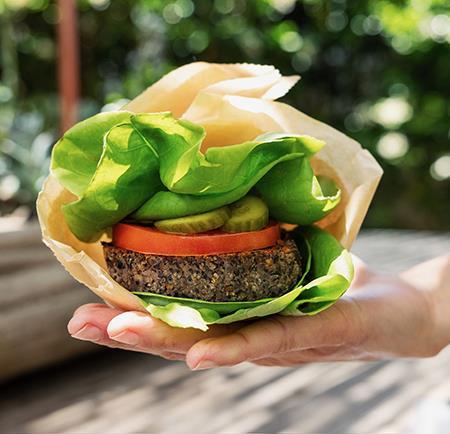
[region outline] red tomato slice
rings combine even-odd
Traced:
[[[280,238],[280,227],[278,223],[271,222],[265,229],[257,231],[234,233],[227,233],[217,230],[196,234],[183,235],[166,233],[154,228],[122,223],[115,225],[113,229],[113,242],[116,247],[147,254],[173,256],[209,255],[230,253],[254,250],[274,246]]]

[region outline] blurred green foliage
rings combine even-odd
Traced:
[[[450,184],[449,114],[448,97],[450,93],[450,6],[447,0],[331,0],[217,0],[213,1],[175,0],[79,0],[78,4],[81,39],[82,91],[81,118],[119,106],[159,78],[172,67],[196,60],[219,62],[250,62],[274,64],[285,74],[302,74],[302,80],[284,100],[305,112],[336,127],[356,139],[371,151],[384,167],[385,174],[366,222],[366,226],[450,229]],[[58,17],[56,3],[46,0],[0,0],[1,39],[0,100],[0,212],[4,214],[23,204],[31,206],[47,169],[49,151],[57,135],[58,111],[55,72],[55,27]]]

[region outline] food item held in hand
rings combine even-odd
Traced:
[[[53,150],[51,172],[38,201],[38,211],[45,241],[72,274],[111,304],[120,308],[143,310],[173,326],[207,329],[210,324],[227,323],[279,313],[286,315],[315,314],[333,304],[348,288],[353,276],[351,258],[344,246],[350,246],[358,230],[381,173],[371,156],[342,134],[273,99],[283,94],[295,81],[290,77],[282,77],[273,67],[253,65],[218,65],[199,62],[180,68],[158,82],[120,111],[98,114],[79,123],[64,134]]]
[[[266,248],[229,253],[201,255],[180,255],[174,256],[146,254],[120,248],[111,243],[104,244],[105,257],[109,273],[120,284],[131,291],[149,293],[218,302],[243,301],[252,301],[272,297],[277,297],[286,293],[294,286],[301,276],[301,261],[298,249],[293,240],[279,240],[275,245]]]

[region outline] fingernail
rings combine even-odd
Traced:
[[[113,336],[110,335],[111,339],[115,340],[119,342],[134,346],[138,344],[140,340],[140,337],[136,333],[128,331],[125,331]]]
[[[213,361],[209,360],[201,360],[197,365],[192,368],[192,370],[196,371],[197,370],[202,370],[209,369],[217,367],[217,366]]]
[[[87,324],[79,330],[75,333],[74,332],[71,336],[77,339],[82,340],[95,342],[99,341],[102,337],[102,333],[100,329],[94,326]]]

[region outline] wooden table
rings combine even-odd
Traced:
[[[98,300],[93,293],[74,280],[57,261],[50,250],[42,243],[40,230],[36,222],[19,230],[0,234],[0,382],[18,375],[95,350],[95,346],[90,343],[72,340],[67,334],[66,325],[76,307],[82,304]]]
[[[0,433],[24,433],[187,433],[293,432],[298,433],[399,433],[404,431],[416,413],[417,405],[425,396],[450,401],[450,347],[435,358],[420,360],[312,364],[296,368],[268,368],[246,365],[230,368],[192,373],[180,362],[169,362],[150,356],[113,350],[109,350],[76,359],[57,367],[26,376],[2,386],[0,396]],[[370,264],[386,271],[397,271],[413,264],[448,251],[450,244],[450,235],[397,231],[365,231],[360,236],[353,250]]]

